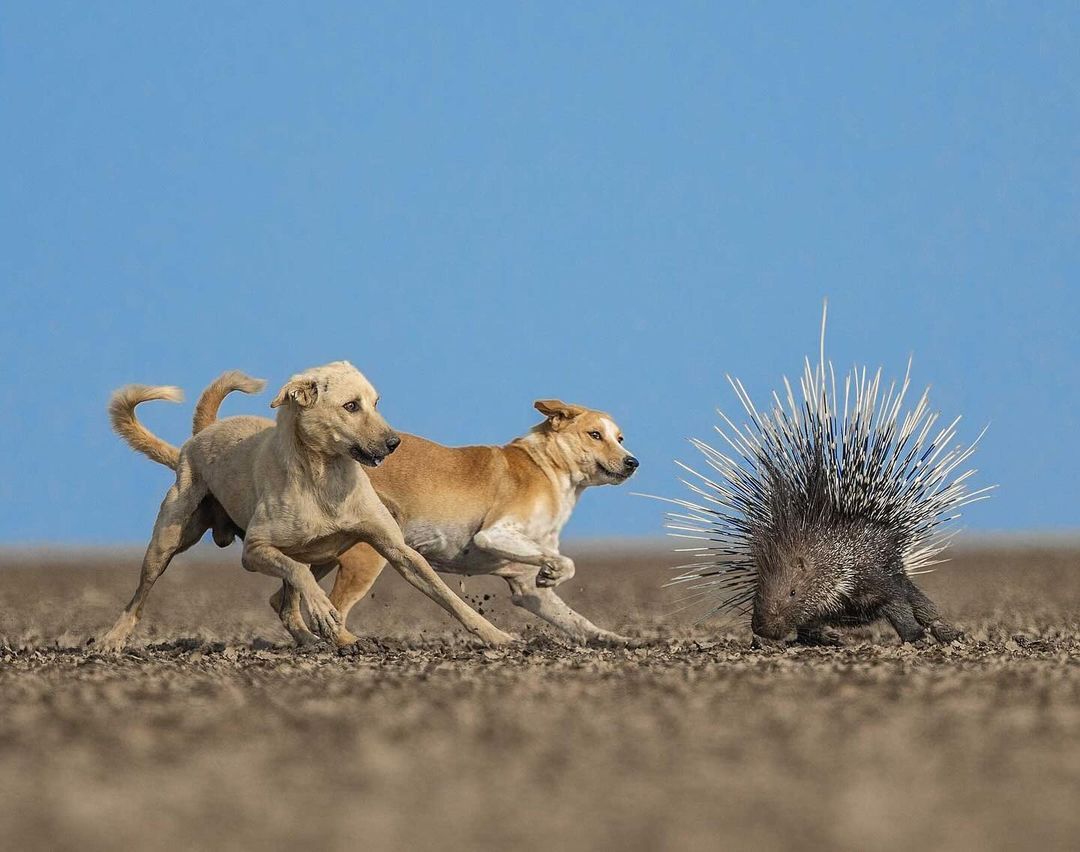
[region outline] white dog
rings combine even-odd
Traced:
[[[198,433],[177,450],[149,433],[134,417],[134,406],[147,399],[180,399],[178,389],[131,386],[116,392],[109,407],[114,426],[133,448],[176,469],[176,480],[163,501],[142,566],[140,582],[131,601],[101,642],[106,650],[120,650],[137,623],[149,591],[175,554],[195,545],[212,523],[212,496],[246,533],[242,557],[244,568],[277,577],[298,593],[319,636],[340,646],[355,640],[313,574],[336,566],[338,557],[359,542],[370,544],[410,582],[454,615],[469,631],[491,645],[512,640],[471,609],[450,590],[421,555],[407,545],[396,522],[376,494],[361,466],[377,467],[401,442],[376,409],[378,394],[365,377],[348,362],[335,362],[292,377],[270,405],[278,409],[277,422],[257,417],[227,418]],[[314,639],[301,620],[288,626],[299,643]]]

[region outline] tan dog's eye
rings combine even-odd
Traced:
[[[587,434],[596,441],[602,440],[601,434],[597,431],[591,431]]]
[[[349,401],[342,406],[347,412],[353,413],[357,412],[360,408],[360,404],[356,401]]]
[[[619,436],[617,439],[618,443],[622,444],[624,440],[623,436]]]

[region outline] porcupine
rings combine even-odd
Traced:
[[[704,545],[682,549],[695,555],[670,584],[688,584],[694,598],[708,602],[709,614],[752,614],[751,625],[756,642],[778,643],[794,632],[799,643],[840,645],[840,635],[831,628],[868,624],[886,618],[903,642],[920,641],[927,630],[941,643],[961,638],[962,633],[941,618],[935,605],[910,579],[937,564],[955,531],[950,527],[961,507],[987,496],[988,488],[970,491],[967,484],[975,470],[958,473],[978,444],[954,446],[959,418],[937,429],[940,415],[929,408],[929,388],[911,410],[901,413],[910,382],[911,360],[899,389],[894,382],[882,396],[881,373],[857,367],[844,379],[842,400],[838,397],[835,370],[824,358],[826,309],[822,312],[820,358],[816,368],[806,359],[799,401],[786,377],[784,399],[774,391],[770,410],[758,411],[739,379],[727,377],[750,420],[740,428],[720,411],[724,426],[716,428],[732,452],[722,452],[697,439],[691,441],[717,476],[703,474],[679,462],[695,479],[683,481],[699,500],[668,500],[686,511],[669,513],[667,526],[678,536],[704,540]]]

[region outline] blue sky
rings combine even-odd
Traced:
[[[710,432],[716,406],[736,407],[722,375],[736,373],[759,400],[816,349],[821,299],[830,298],[829,352],[838,363],[867,362],[898,374],[914,352],[914,376],[945,414],[965,414],[966,437],[991,424],[977,458],[981,481],[1001,484],[993,499],[971,508],[965,526],[979,530],[1076,529],[1080,496],[1076,438],[1080,424],[1080,16],[1074,3],[912,4],[673,3],[657,4],[94,4],[8,3],[0,11],[0,282],[0,354],[6,375],[0,465],[0,542],[133,543],[145,540],[170,473],[129,452],[109,430],[103,410],[111,389],[131,381],[181,384],[190,403],[144,405],[146,423],[176,442],[187,433],[192,399],[221,370],[238,367],[276,384],[305,366],[348,357],[375,381],[392,424],[452,444],[508,441],[536,421],[532,400],[553,395],[612,411],[644,465],[633,490],[678,493],[674,459],[693,457],[685,438]],[[659,535],[663,508],[621,488],[588,492],[566,533],[570,536]],[[268,412],[269,394],[228,401],[227,412]]]

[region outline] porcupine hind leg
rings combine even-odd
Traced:
[[[805,646],[818,646],[841,647],[843,643],[840,633],[820,625],[801,627],[797,629],[796,643]]]
[[[885,617],[896,632],[903,643],[916,643],[925,638],[925,630],[916,618],[912,604],[907,597],[897,595],[881,608],[881,615]]]
[[[922,626],[928,628],[937,641],[944,644],[963,638],[963,632],[942,620],[935,604],[911,581],[907,579],[908,591],[908,598],[911,604],[915,618]]]

